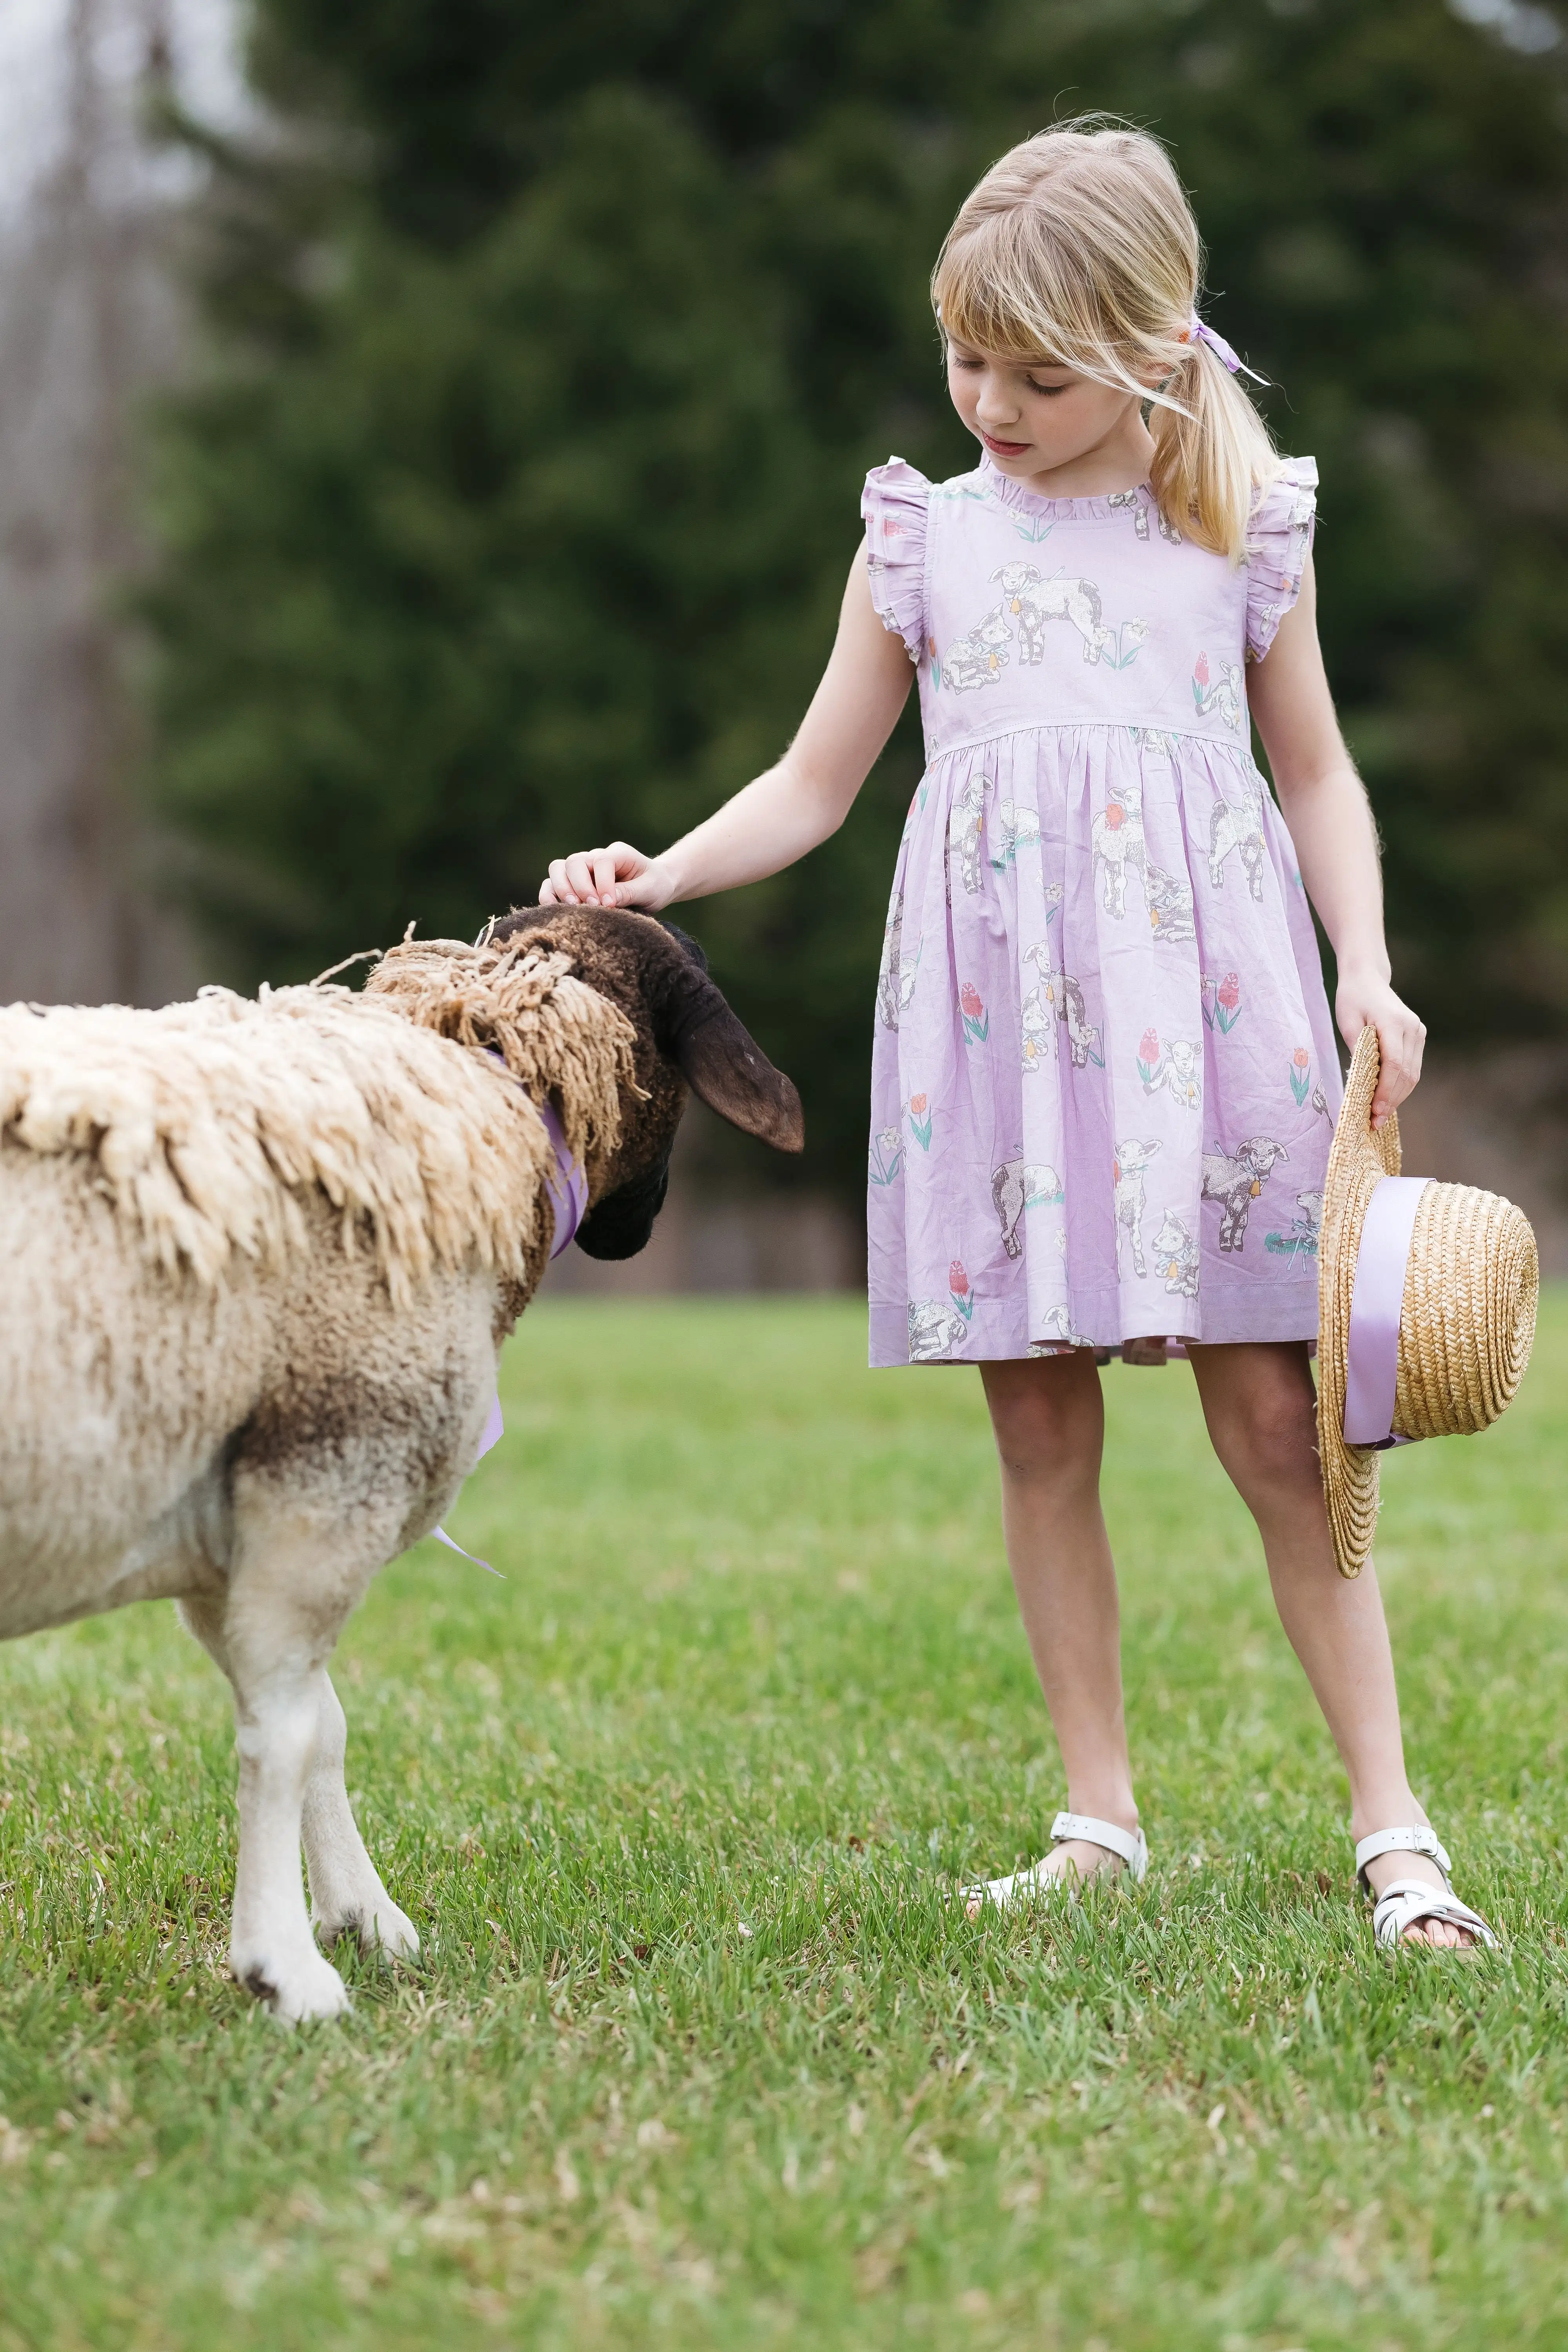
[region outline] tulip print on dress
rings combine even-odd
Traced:
[[[988,1039],[989,1015],[979,993],[972,982],[965,981],[960,990],[960,1006],[965,1040],[969,1045],[983,1044]]]
[[[1299,1045],[1294,1049],[1288,1070],[1288,1076],[1296,1104],[1300,1108],[1304,1104],[1311,1087],[1310,1054],[1308,1048]]]
[[[927,1094],[922,1092],[911,1096],[906,1108],[911,1134],[922,1151],[930,1151],[932,1129],[932,1117]]]
[[[1233,971],[1226,974],[1217,983],[1206,975],[1202,977],[1200,984],[1204,1019],[1207,1025],[1227,1034],[1239,1017],[1241,1010],[1241,990],[1238,973]]]
[[[951,1263],[949,1272],[949,1288],[953,1307],[968,1323],[973,1313],[974,1299],[971,1283],[962,1260],[955,1257]]]

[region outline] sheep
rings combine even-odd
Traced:
[[[884,1026],[897,1031],[902,1013],[910,1006],[918,973],[921,944],[918,939],[912,955],[905,957],[902,945],[904,891],[900,887],[892,899],[884,934],[883,952],[879,972],[877,993],[878,1015]]]
[[[1100,869],[1104,911],[1120,921],[1125,914],[1128,874],[1137,874],[1147,894],[1147,863],[1142,815],[1142,788],[1141,781],[1130,778],[1110,789],[1105,806],[1094,819],[1090,830],[1092,863]]]
[[[995,613],[1009,612],[1017,618],[1021,662],[1037,666],[1043,660],[1046,645],[1045,622],[1057,618],[1064,619],[1080,634],[1082,657],[1090,664],[1104,660],[1119,669],[1133,657],[1122,653],[1120,639],[1125,637],[1135,650],[1147,637],[1147,624],[1140,618],[1129,619],[1120,634],[1103,624],[1101,596],[1097,583],[1087,579],[1057,577],[1043,579],[1034,565],[1016,563],[1002,567],[990,575],[991,583],[1003,586],[1005,604]]]
[[[1234,850],[1237,853],[1251,898],[1260,902],[1264,896],[1264,871],[1268,851],[1264,833],[1264,789],[1261,779],[1243,779],[1239,802],[1233,802],[1222,793],[1217,793],[1211,817],[1209,859],[1210,879],[1216,890],[1224,886],[1225,863]]]
[[[236,1704],[240,1838],[229,1953],[236,1977],[286,2023],[338,2014],[349,1994],[317,1943],[349,1930],[392,1957],[416,1955],[419,1938],[366,1854],[344,1792],[345,1719],[326,1669],[341,1628],[377,1569],[436,1527],[476,1459],[494,1398],[498,1350],[570,1225],[564,1153],[574,1157],[586,1208],[578,1244],[597,1256],[627,1256],[647,1241],[689,1089],[742,1129],[791,1152],[804,1142],[795,1088],[763,1057],[681,935],[629,910],[529,908],[494,923],[481,946],[408,941],[379,961],[363,994],[320,983],[243,999],[218,990],[162,1012],[9,1007],[0,1022],[0,1638],[63,1623],[140,1599],[170,1598],[231,1682]],[[307,1912],[298,1865],[302,1834],[312,1904]]]
[[[1002,669],[1008,664],[1011,637],[1002,606],[997,605],[968,634],[953,642],[941,658],[941,681],[953,692],[974,690],[999,680]]]
[[[992,780],[981,774],[970,778],[954,798],[949,815],[949,859],[958,864],[964,891],[973,896],[981,890],[983,878],[981,862],[985,799],[992,787]]]
[[[1221,1209],[1218,1245],[1223,1252],[1243,1251],[1250,1203],[1259,1196],[1279,1160],[1290,1157],[1285,1146],[1273,1139],[1256,1137],[1242,1140],[1233,1156],[1219,1152],[1203,1155],[1201,1199],[1216,1202]]]
[[[1161,1139],[1128,1138],[1116,1144],[1113,1169],[1113,1191],[1119,1276],[1121,1270],[1122,1233],[1128,1235],[1135,1275],[1142,1279],[1147,1272],[1142,1240],[1142,1221],[1146,1198],[1144,1178],[1152,1161],[1163,1147]]]
[[[908,1352],[910,1362],[931,1361],[947,1358],[953,1347],[963,1344],[969,1333],[969,1324],[964,1317],[942,1302],[928,1300],[908,1302]]]

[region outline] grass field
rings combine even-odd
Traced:
[[[1154,1865],[1143,1890],[972,1926],[950,1900],[954,1879],[1037,1853],[1061,1785],[1002,1563],[988,1437],[973,1374],[863,1370],[863,1314],[847,1303],[544,1306],[527,1318],[504,1368],[509,1438],[469,1484],[453,1524],[505,1583],[427,1544],[384,1574],[339,1651],[356,1809],[384,1876],[427,1937],[425,1965],[397,1977],[344,1955],[357,2002],[348,2021],[286,2036],[227,1980],[223,1957],[235,1839],[227,1694],[163,1607],[0,1649],[0,2347],[274,2352],[446,2347],[1041,2346],[1114,2352],[1568,2345],[1568,1966],[1563,1691],[1568,1659],[1568,1299],[1555,1298],[1520,1404],[1499,1430],[1392,1459],[1382,1550],[1416,1783],[1508,1950],[1480,1962],[1375,1954],[1351,1880],[1342,1780],[1271,1612],[1254,1535],[1207,1454],[1187,1370],[1109,1372],[1108,1505],[1124,1574],[1130,1719]]]

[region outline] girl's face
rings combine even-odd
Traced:
[[[1137,398],[1055,362],[1022,363],[984,353],[950,339],[947,349],[948,383],[953,404],[963,423],[984,445],[998,470],[1019,480],[1056,471],[1098,455],[1142,464],[1150,446]]]

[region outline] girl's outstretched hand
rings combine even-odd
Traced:
[[[1342,972],[1336,994],[1336,1021],[1342,1034],[1352,1052],[1364,1026],[1370,1024],[1377,1031],[1381,1052],[1381,1071],[1372,1107],[1372,1127],[1380,1129],[1391,1112],[1411,1094],[1420,1078],[1426,1031],[1425,1026],[1385,981],[1359,979],[1353,972]]]
[[[659,859],[651,858],[622,841],[552,861],[540,889],[540,905],[588,905],[641,908],[655,913],[668,904],[674,894],[675,882]]]

